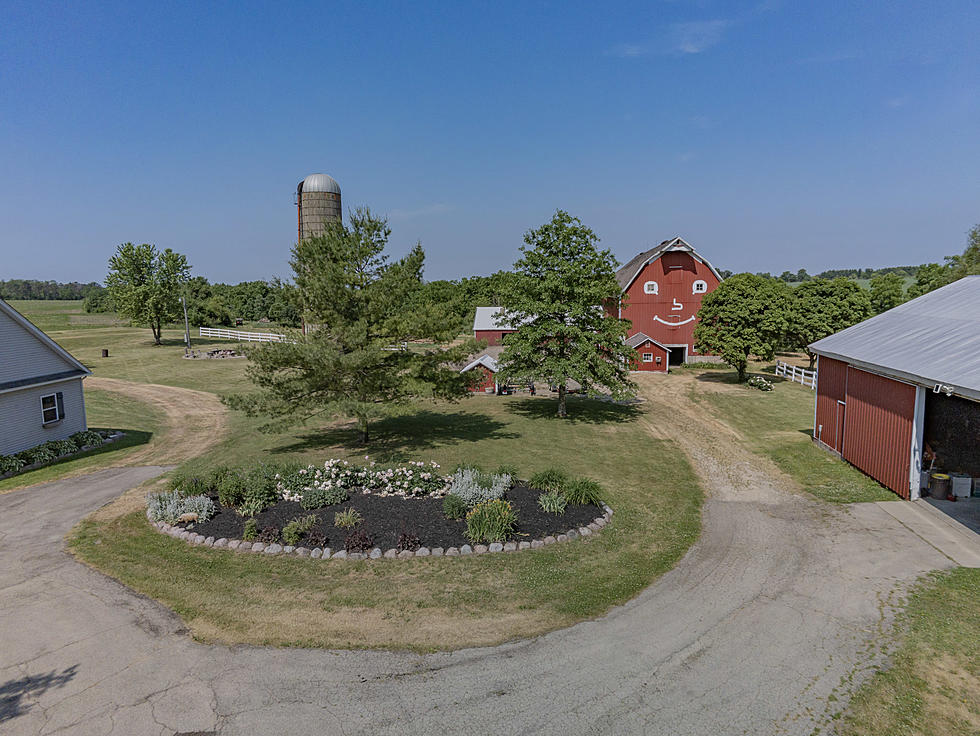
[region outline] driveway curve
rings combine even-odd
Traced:
[[[709,491],[704,509],[702,537],[677,567],[632,601],[601,618],[533,639],[496,647],[430,655],[213,646],[190,641],[175,614],[73,561],[60,547],[60,539],[80,517],[164,469],[157,467],[115,469],[0,496],[0,732],[14,734],[435,734],[541,733],[546,734],[808,734],[828,726],[854,686],[882,659],[881,645],[903,588],[921,572],[950,565],[949,561],[873,504],[833,508],[796,493],[792,482],[766,461],[745,450],[728,426],[700,413],[678,397],[679,384],[643,378],[643,391],[650,402],[649,432],[674,439],[693,462]]]

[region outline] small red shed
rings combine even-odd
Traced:
[[[496,375],[498,371],[497,357],[501,351],[499,347],[495,349],[492,348],[478,355],[460,370],[460,373],[473,373],[469,384],[470,390],[477,393],[495,393],[497,389]]]
[[[668,372],[670,349],[640,331],[627,339],[626,344],[636,351],[636,361],[634,369],[638,371],[647,371]]]
[[[808,346],[818,356],[813,438],[906,500],[916,499],[927,483],[926,472],[932,467],[980,479],[980,342],[980,276],[966,277]]]

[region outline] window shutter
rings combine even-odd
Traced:
[[[57,392],[56,397],[58,416],[59,420],[64,418],[65,414],[64,407],[63,392]]]

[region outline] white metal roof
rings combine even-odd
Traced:
[[[328,192],[340,194],[341,190],[338,182],[328,175],[320,173],[308,175],[298,186],[296,191],[301,192]]]
[[[817,354],[845,361],[893,377],[926,386],[942,383],[952,387],[954,392],[964,397],[980,401],[980,276],[970,276],[905,303],[879,315],[811,344],[810,349]]]
[[[516,329],[507,322],[497,324],[497,316],[502,311],[502,307],[477,307],[473,327],[473,331],[482,330],[513,330]]]
[[[488,354],[483,353],[460,370],[460,374],[466,372],[481,364],[493,373],[498,372],[498,364],[496,358]]]

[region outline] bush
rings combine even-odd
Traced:
[[[276,543],[279,539],[279,530],[274,526],[265,526],[258,534],[256,541],[268,544]]]
[[[459,520],[464,518],[468,510],[468,507],[465,501],[457,495],[450,494],[444,497],[442,506],[445,517],[451,520]]]
[[[0,476],[9,473],[15,473],[21,470],[25,463],[19,456],[14,455],[0,456]]]
[[[325,487],[327,486],[316,486],[303,491],[300,503],[303,508],[309,510],[317,509],[345,502],[349,497],[348,489],[340,486]]]
[[[198,515],[197,522],[200,523],[205,522],[214,516],[216,509],[214,503],[208,496],[200,495],[185,497],[183,500],[183,509],[182,513],[194,513]]]
[[[345,541],[345,549],[348,553],[367,552],[374,546],[374,539],[371,534],[363,530],[355,530],[349,534]]]
[[[474,468],[465,468],[456,471],[451,479],[449,493],[458,497],[470,508],[487,501],[501,498],[511,485],[511,475],[502,475],[488,474]]]
[[[498,466],[495,472],[498,475],[507,475],[514,479],[516,479],[519,473],[517,466],[510,463],[503,463]]]
[[[502,542],[515,532],[517,517],[512,505],[501,498],[480,503],[467,514],[466,520],[467,526],[466,535],[473,543],[486,542]]]
[[[563,494],[569,503],[580,505],[592,504],[598,506],[602,504],[602,488],[596,481],[584,478],[580,478],[572,481],[567,484]]]
[[[288,545],[297,546],[304,535],[310,531],[317,521],[317,517],[313,514],[303,517],[298,517],[292,520],[283,527],[282,532],[283,541]]]
[[[184,512],[184,499],[177,490],[147,495],[147,514],[151,521],[158,522],[164,522],[168,524],[175,524],[177,520]]]
[[[747,380],[747,385],[760,390],[768,392],[773,390],[773,383],[767,379],[761,376],[753,376]]]
[[[80,448],[84,446],[93,447],[100,447],[104,442],[103,438],[98,432],[87,430],[86,431],[78,432],[70,436],[70,439]]]
[[[312,549],[317,548],[326,548],[328,541],[328,539],[325,534],[319,531],[310,531],[307,536],[307,546]]]
[[[182,494],[186,496],[201,496],[210,492],[206,479],[196,475],[185,477],[179,489]]]
[[[210,493],[217,494],[223,481],[231,472],[226,466],[220,466],[219,467],[211,469],[206,476],[206,483]]]
[[[55,453],[45,444],[21,452],[18,455],[25,465],[41,464],[50,462],[56,459]]]
[[[563,492],[566,485],[569,481],[567,474],[561,470],[553,468],[533,474],[529,480],[529,486],[545,491],[552,491]]]
[[[239,510],[244,516],[254,516],[276,503],[279,499],[276,488],[275,471],[267,466],[261,466],[249,470],[244,475],[244,488]]]
[[[77,451],[78,449],[77,445],[70,439],[64,439],[62,440],[58,440],[50,441],[44,444],[57,456],[61,456],[71,454]]]
[[[415,551],[421,547],[420,538],[416,535],[405,532],[402,532],[399,537],[395,548],[399,551]]]
[[[227,508],[237,508],[244,502],[245,498],[246,483],[244,478],[240,474],[232,472],[228,472],[219,477],[215,477],[212,473],[211,480],[215,481],[215,489],[217,492],[219,501],[221,505]]]
[[[245,541],[254,541],[258,535],[258,521],[254,518],[250,518],[245,523],[242,538]]]
[[[549,491],[540,495],[538,499],[538,504],[544,511],[558,515],[564,513],[567,507],[568,501],[564,495],[556,491]]]
[[[359,525],[363,519],[357,510],[353,508],[349,508],[343,511],[335,513],[334,520],[334,525],[339,528],[353,528]]]

